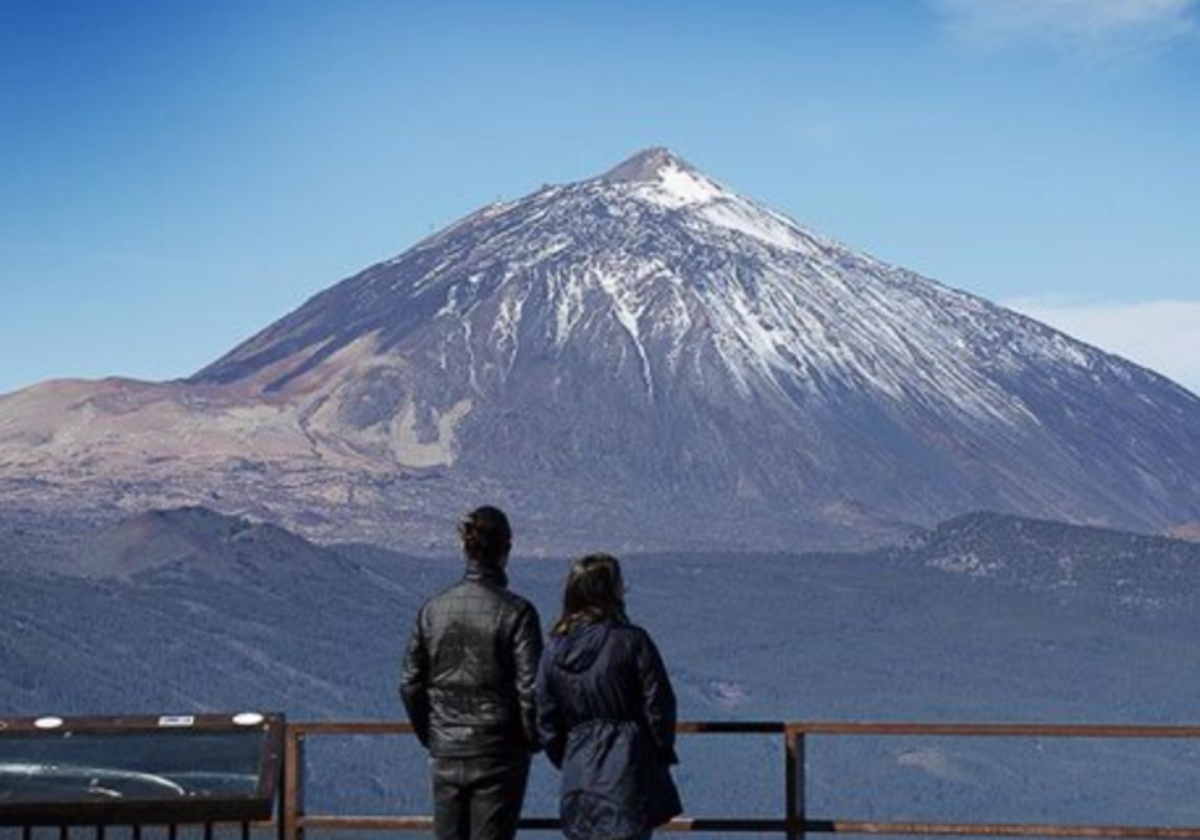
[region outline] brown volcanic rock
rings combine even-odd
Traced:
[[[1173,538],[1195,542],[1200,542],[1200,521],[1195,521],[1175,526],[1168,530],[1167,535]]]
[[[412,550],[452,551],[453,519],[462,508],[488,500],[511,507],[528,550],[846,547],[891,537],[969,510],[989,509],[1153,531],[1200,517],[1200,399],[1167,380],[1021,316],[846,248],[725,189],[660,148],[636,156],[600,179],[542,190],[515,203],[487,206],[430,239],[323,292],[185,382],[50,383],[0,399],[0,492],[9,504],[115,515],[116,511],[199,503],[273,519],[311,536],[380,540]]]

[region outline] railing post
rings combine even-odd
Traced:
[[[804,840],[806,822],[805,737],[803,727],[788,723],[785,727],[785,833],[788,840]]]
[[[282,812],[280,820],[282,840],[304,840],[303,818],[304,814],[304,735],[289,725],[286,730],[284,764]]]

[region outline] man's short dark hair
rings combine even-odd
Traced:
[[[469,559],[487,565],[499,564],[507,555],[511,548],[512,534],[508,519],[504,512],[494,506],[482,506],[465,515],[459,525],[459,531],[465,556]]]

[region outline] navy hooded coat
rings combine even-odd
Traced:
[[[660,655],[647,632],[635,626],[608,621],[575,626],[565,637],[551,637],[549,650],[542,660],[537,687],[538,729],[548,757],[562,772],[560,812],[564,834],[571,840],[607,840],[644,834],[682,812],[680,798],[668,768],[679,761],[674,750],[676,699]]]

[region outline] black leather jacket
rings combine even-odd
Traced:
[[[403,664],[400,695],[418,737],[434,757],[509,756],[537,751],[538,747],[534,693],[542,643],[539,616],[531,603],[506,589],[507,581],[503,571],[469,563],[464,580],[430,600],[420,609]]]

